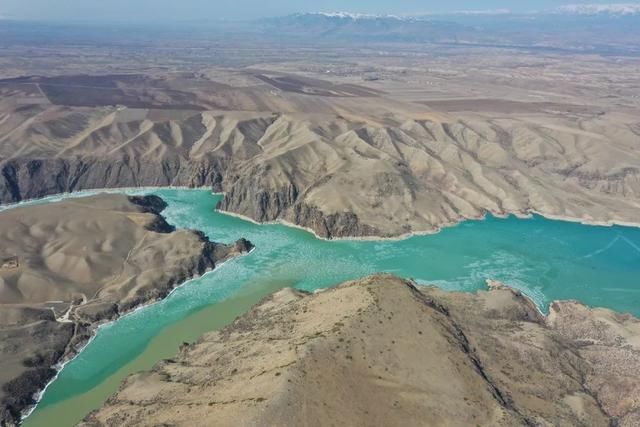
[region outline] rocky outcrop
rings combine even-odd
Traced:
[[[194,344],[184,346],[176,357],[162,362],[149,372],[132,375],[105,405],[87,417],[82,426],[221,425],[253,426],[258,425],[366,425],[535,426],[558,425],[593,426],[637,426],[640,406],[640,320],[601,309],[591,309],[574,302],[554,302],[547,317],[540,313],[532,302],[520,293],[495,283],[492,289],[474,294],[450,293],[381,274],[311,295],[288,289],[278,292],[221,331],[209,333]]]
[[[226,168],[216,157],[198,162],[185,159],[165,159],[158,161],[147,161],[137,158],[131,158],[127,156],[107,158],[100,158],[86,155],[81,157],[61,158],[18,158],[0,162],[0,204],[13,203],[29,199],[39,198],[54,194],[94,189],[177,186],[192,187],[210,187],[216,191],[221,191],[222,174]]]
[[[157,196],[129,197],[122,195],[100,195],[43,205],[14,208],[0,213],[0,233],[3,243],[0,253],[13,255],[20,261],[19,268],[0,272],[0,425],[16,425],[24,410],[35,403],[35,396],[55,374],[57,365],[73,356],[87,342],[97,325],[112,320],[137,307],[164,298],[177,285],[202,274],[228,259],[248,252],[254,246],[244,238],[228,246],[210,241],[203,232],[188,230],[175,230],[160,214],[167,204]]]
[[[377,236],[383,236],[384,232],[365,224],[361,224],[357,215],[352,212],[341,212],[327,215],[320,208],[305,203],[299,196],[299,191],[294,183],[278,190],[266,190],[256,186],[241,182],[236,182],[218,204],[217,208],[223,211],[231,212],[242,215],[263,223],[267,222],[284,221],[311,230],[317,235],[324,238],[340,237]]]
[[[143,212],[155,214],[154,219],[145,226],[148,230],[160,233],[169,233],[175,231],[175,227],[167,223],[164,217],[160,214],[167,206],[166,202],[158,196],[152,195],[145,196],[131,196],[128,198],[131,203],[142,207]]]

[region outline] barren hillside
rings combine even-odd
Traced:
[[[249,250],[251,244],[241,240],[235,245],[222,245],[211,242],[201,233],[189,230],[173,230],[159,214],[166,204],[156,196],[130,197],[122,195],[101,195],[48,204],[14,208],[0,213],[0,371],[0,425],[10,425],[19,419],[21,411],[34,403],[33,398],[55,373],[53,366],[74,354],[88,340],[97,324],[115,318],[138,306],[164,297],[177,285],[216,266],[220,262]]]
[[[310,296],[290,290],[280,291],[223,330],[205,335],[198,343],[183,347],[177,358],[161,362],[152,371],[131,376],[103,408],[89,415],[82,425],[94,427],[126,425],[268,426],[385,425],[507,426],[524,425],[629,426],[638,425],[638,370],[640,363],[638,348],[640,325],[637,319],[571,302],[555,303],[546,319],[527,298],[496,283],[491,291],[474,294],[449,293],[433,288],[416,288],[412,283],[388,276],[374,276]]]
[[[0,117],[0,201],[10,202],[58,192],[107,187],[158,186],[205,186],[227,193],[219,208],[260,221],[282,220],[309,228],[322,237],[369,236],[398,236],[406,233],[430,231],[490,212],[498,215],[536,213],[589,221],[637,223],[637,210],[640,206],[640,129],[632,109],[553,102],[530,102],[499,99],[460,99],[417,102],[396,87],[389,95],[379,83],[377,89],[265,71],[237,72],[228,77],[245,78],[237,89],[201,76],[162,78],[138,76],[69,77],[62,79],[12,79],[0,84],[2,113]],[[76,106],[75,89],[96,84],[95,106]],[[224,110],[215,99],[227,96]],[[127,106],[109,106],[122,100]]]

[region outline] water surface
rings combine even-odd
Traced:
[[[230,243],[244,236],[257,246],[251,254],[230,261],[220,268],[179,288],[168,299],[126,316],[114,323],[101,328],[96,337],[75,360],[69,363],[46,391],[41,402],[23,425],[49,427],[73,425],[117,390],[122,379],[131,373],[150,368],[159,360],[173,356],[182,342],[191,342],[204,332],[222,327],[262,298],[281,287],[292,286],[307,290],[319,289],[376,272],[389,272],[450,290],[473,291],[485,288],[485,280],[489,278],[502,281],[523,291],[545,311],[551,301],[559,299],[576,299],[593,306],[601,306],[640,315],[640,229],[624,227],[596,227],[535,217],[525,220],[512,217],[505,219],[490,217],[482,221],[468,221],[434,235],[418,236],[400,241],[323,241],[302,230],[280,225],[259,225],[213,211],[219,198],[204,190],[163,189],[152,191],[170,204],[164,214],[169,222],[177,226],[203,230],[212,240]]]

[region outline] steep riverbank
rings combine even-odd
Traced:
[[[203,230],[213,241],[233,242],[241,235],[257,245],[250,255],[229,261],[226,265],[176,290],[171,297],[120,319],[104,328],[73,362],[67,364],[47,390],[36,410],[26,421],[29,426],[65,427],[83,418],[89,410],[99,407],[106,397],[115,392],[123,375],[150,368],[156,361],[173,357],[181,341],[190,342],[202,333],[220,327],[220,322],[211,326],[198,314],[225,312],[225,302],[248,289],[259,298],[282,287],[291,287],[312,291],[377,272],[386,271],[427,284],[433,284],[448,290],[471,292],[486,288],[485,279],[494,278],[515,287],[533,299],[545,314],[554,300],[576,299],[593,307],[603,306],[621,312],[630,312],[638,316],[637,278],[640,273],[640,253],[633,247],[640,245],[640,229],[620,227],[600,227],[548,220],[538,216],[527,219],[487,217],[484,221],[469,221],[432,235],[414,237],[399,241],[327,241],[317,239],[307,232],[277,224],[259,225],[214,211],[221,197],[205,190],[162,189],[153,191],[169,204],[163,213],[169,223],[179,228],[189,227]]]
[[[177,356],[159,363],[152,371],[131,376],[108,402],[85,420],[85,426],[136,425],[195,425],[255,425],[323,425],[420,424],[426,419],[451,425],[554,425],[637,426],[640,394],[640,320],[603,309],[590,309],[576,302],[555,302],[547,317],[539,313],[534,303],[520,293],[493,282],[491,290],[471,294],[451,293],[432,288],[417,287],[412,282],[384,275],[347,283],[334,289],[311,295],[287,289],[271,296],[223,330],[205,335],[199,342],[183,347]]]
[[[211,242],[202,232],[176,229],[168,224],[160,214],[167,204],[157,196],[98,195],[51,204],[19,207],[0,213],[0,234],[3,244],[0,255],[4,263],[0,272],[0,311],[1,359],[0,424],[11,425],[18,422],[23,411],[34,403],[34,397],[56,373],[56,366],[74,356],[92,336],[97,326],[143,305],[163,298],[177,285],[194,276],[200,275],[228,259],[250,250],[252,245],[243,239],[229,246]]]
[[[0,203],[8,203],[60,193],[92,189],[171,186],[195,188],[206,187],[225,194],[217,208],[262,222],[283,221],[312,230],[319,237],[395,237],[433,231],[490,213],[496,215],[540,213],[549,217],[559,217],[588,222],[637,223],[637,211],[640,207],[639,140],[627,117],[612,116],[606,127],[599,116],[577,126],[575,122],[554,117],[519,120],[488,120],[477,117],[454,117],[446,115],[426,120],[400,114],[380,122],[352,120],[339,116],[205,111],[162,112],[154,110],[105,108],[101,109],[73,108],[46,112],[22,107],[10,113],[12,120],[0,124],[0,135],[5,135],[0,150]]]

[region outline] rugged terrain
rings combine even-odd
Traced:
[[[105,194],[53,203],[13,208],[0,213],[0,354],[0,425],[9,424],[19,419],[21,411],[33,403],[34,396],[55,373],[54,365],[72,356],[90,336],[97,324],[115,318],[140,305],[163,298],[178,284],[215,267],[218,263],[249,250],[252,244],[240,239],[235,245],[224,245],[211,242],[200,232],[188,230],[174,230],[160,215],[166,204],[156,196],[132,197]]]
[[[640,76],[635,15],[592,18],[578,28],[564,18],[522,23],[529,17],[471,16],[459,25],[423,20],[303,14],[258,24],[255,32],[221,23],[214,30],[57,25],[1,21],[0,33],[0,205],[62,192],[111,187],[168,186],[204,187],[226,194],[218,208],[259,221],[285,221],[310,229],[322,237],[396,236],[429,231],[490,212],[497,215],[532,213],[591,222],[640,223]],[[545,319],[526,298],[502,288],[475,295],[450,294],[386,277],[377,277],[312,296],[284,290],[222,332],[209,335],[151,373],[131,378],[109,404],[86,421],[90,425],[179,424],[195,419],[204,424],[393,424],[400,410],[408,421],[476,425],[638,425],[638,323],[632,318],[571,303],[556,303]],[[174,231],[160,218],[161,200],[102,196],[0,212],[0,263],[0,400],[3,418],[14,420],[54,372],[51,367],[73,354],[98,323],[166,294],[175,284],[249,248],[247,241],[230,248],[212,243],[198,232]],[[503,29],[478,32],[491,21]]]
[[[389,276],[374,276],[311,295],[289,290],[280,291],[221,331],[207,334],[196,344],[184,346],[174,359],[162,361],[150,372],[131,376],[103,408],[87,416],[83,426],[186,425],[396,425],[401,419],[403,425],[494,426],[534,425],[631,426],[640,423],[640,347],[640,322],[635,318],[601,309],[591,309],[575,302],[554,302],[547,317],[539,313],[533,303],[521,294],[492,282],[491,290],[470,294],[449,293],[433,288],[417,288],[410,282]]]
[[[499,57],[499,65],[479,64],[482,74],[462,69],[466,63],[460,59],[404,60],[402,70],[384,60],[367,68],[364,63],[327,65],[324,73],[319,65],[282,64],[233,70],[209,69],[206,73],[86,75],[12,78],[0,81],[0,202],[11,202],[61,192],[92,188],[146,186],[204,186],[227,193],[219,208],[263,222],[281,220],[311,229],[322,237],[371,236],[391,237],[414,232],[426,232],[489,212],[499,215],[536,213],[585,221],[635,223],[640,205],[640,131],[633,73],[637,63],[584,58],[576,60],[590,72],[579,70],[557,57]],[[616,67],[618,75],[602,86],[602,73],[610,71]],[[330,72],[331,79],[318,78]]]
[[[190,26],[92,26],[3,21],[0,35],[0,203],[89,188],[143,186],[204,186],[227,193],[219,208],[260,221],[286,221],[307,228],[324,237],[396,236],[428,231],[491,212],[498,215],[535,213],[590,222],[638,223],[640,202],[640,89],[637,22],[640,16],[637,6],[623,5],[560,8],[527,14],[493,13],[412,17],[374,16],[351,14],[302,14],[250,23],[203,23]]]

